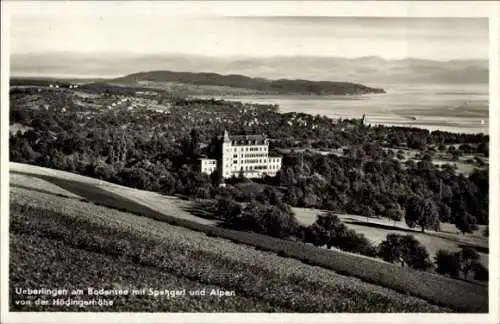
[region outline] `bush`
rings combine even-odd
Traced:
[[[393,220],[395,224],[396,222],[401,220],[403,217],[405,212],[397,202],[392,202],[394,203],[390,203],[389,205],[386,209],[386,216],[392,220]]]
[[[339,237],[334,241],[334,245],[339,248],[343,250],[373,257],[377,255],[377,250],[375,246],[373,246],[371,242],[361,233],[356,233],[354,230],[350,229],[345,232],[345,234]]]
[[[420,270],[426,270],[432,267],[432,262],[430,261],[430,257],[425,247],[418,242],[413,236],[406,236],[403,243],[405,248],[404,259],[405,263],[409,265],[412,268]]]
[[[454,219],[453,222],[457,228],[458,229],[462,232],[462,234],[468,233],[472,233],[474,231],[478,229],[477,225],[477,220],[474,216],[467,212],[463,212]]]
[[[472,248],[468,247],[466,247],[461,250],[457,254],[460,259],[461,266],[461,270],[464,275],[464,277],[467,281],[467,278],[469,271],[473,269],[478,262],[480,257],[476,250]]]
[[[319,215],[315,223],[305,229],[305,241],[311,243],[316,246],[327,246],[327,248],[336,247],[342,250],[361,254],[369,256],[375,256],[377,253],[376,249],[366,237],[362,234],[358,234],[353,230],[347,228],[335,214],[329,212],[324,215]]]
[[[296,219],[294,214],[274,206],[272,206],[265,209],[265,212],[261,215],[263,216],[262,223],[262,229],[261,233],[264,233],[275,237],[282,238],[290,236],[296,234],[299,227],[298,221]]]
[[[193,194],[195,198],[207,199],[211,198],[209,188],[200,187],[193,189]]]
[[[404,236],[396,234],[388,234],[386,238],[379,246],[379,256],[386,261],[391,263],[398,262],[403,266],[407,265],[412,268],[416,269],[425,270],[431,267],[432,264],[429,258],[429,255],[425,247],[411,235]]]
[[[222,198],[218,200],[215,206],[215,211],[217,218],[219,218],[225,221],[230,222],[237,216],[241,213],[241,207],[238,203],[231,199],[227,198]]]
[[[488,281],[489,279],[489,274],[488,269],[481,264],[479,263],[475,263],[473,267],[474,274],[474,278],[475,280],[484,281]]]
[[[381,242],[379,246],[379,256],[384,260],[391,263],[400,262],[403,267],[404,263],[402,256],[403,255],[402,236],[395,234],[388,234],[385,241]]]
[[[458,278],[460,273],[461,266],[459,257],[457,253],[453,253],[449,251],[445,250],[439,250],[435,256],[436,270],[439,273],[445,275],[450,275],[451,277]]]
[[[291,209],[284,206],[279,207],[275,206],[268,206],[252,201],[242,210],[237,211],[235,208],[231,217],[226,217],[226,225],[237,230],[251,231],[268,235],[279,238],[283,238],[297,235],[298,231],[300,227]]]
[[[317,220],[311,225],[306,229],[306,242],[311,243],[316,246],[327,246],[328,249],[334,246],[333,242],[336,237],[343,236],[346,231],[347,231],[347,227],[341,222],[337,215],[330,212],[326,214],[317,216]]]
[[[436,264],[437,266],[436,271],[441,274],[445,275],[449,275],[457,279],[462,272],[464,277],[467,280],[468,273],[473,270],[474,274],[474,279],[478,280],[487,281],[488,279],[488,269],[479,263],[479,254],[474,249],[466,247],[459,251],[454,253],[449,251],[443,250],[438,251],[435,258]]]

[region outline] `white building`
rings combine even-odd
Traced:
[[[215,159],[201,158],[200,161],[201,167],[201,171],[202,173],[211,174],[216,170],[217,162]]]
[[[269,143],[267,138],[263,135],[240,135],[230,136],[226,130],[222,139],[221,137],[221,154],[219,162],[215,159],[201,159],[201,172],[211,174],[216,168],[219,165],[222,178],[226,179],[234,176],[238,177],[241,173],[248,178],[260,178],[266,175],[271,176],[275,176],[277,172],[281,169],[282,157],[272,157],[268,155],[268,149]]]

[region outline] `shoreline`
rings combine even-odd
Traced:
[[[275,104],[279,107],[278,112],[282,114],[291,113],[304,113],[312,116],[319,115],[325,116],[333,120],[341,119],[360,119],[365,113],[367,125],[375,126],[379,125],[387,127],[404,127],[426,129],[432,132],[437,130],[451,133],[480,134],[489,135],[489,116],[476,116],[472,117],[460,116],[449,116],[431,114],[426,115],[419,111],[419,114],[415,115],[416,120],[411,120],[408,116],[412,115],[406,110],[400,112],[405,114],[403,116],[392,110],[386,112],[376,111],[371,112],[355,107],[348,109],[348,104],[346,103],[347,108],[322,110],[314,107],[302,109],[296,109],[299,107],[307,107],[299,104],[300,100],[309,98],[300,98],[297,103],[287,106],[280,103],[278,98],[274,98],[270,101],[262,100],[258,97],[253,100],[245,100],[245,98],[241,98],[230,96],[214,96],[210,98],[217,100],[236,101],[245,104],[267,104],[271,105]],[[345,101],[358,100],[360,98],[346,96]],[[206,96],[196,96],[200,99],[211,99]],[[331,98],[335,101],[340,98]]]
[[[367,124],[373,127],[374,126],[397,127],[417,128],[429,130],[430,132],[437,131],[447,132],[457,134],[480,134],[489,135],[489,129],[485,130],[477,128],[470,128],[459,126],[434,125],[427,124],[418,124],[390,122],[374,122],[372,123],[368,122]]]

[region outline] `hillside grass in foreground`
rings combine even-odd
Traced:
[[[11,217],[10,222],[11,244],[10,286],[11,310],[24,311],[37,310],[26,306],[16,306],[12,304],[14,287],[76,287],[83,288],[89,286],[100,288],[140,286],[161,289],[180,289],[194,287],[217,287],[224,290],[235,290],[235,297],[208,298],[190,297],[185,300],[165,299],[141,296],[137,298],[112,297],[116,304],[111,307],[101,307],[96,311],[206,311],[315,312],[445,312],[451,309],[432,305],[425,301],[324,269],[303,264],[299,261],[244,246],[164,223],[72,199],[53,196],[15,187],[11,192]]]
[[[399,266],[385,263],[337,251],[329,251],[300,243],[281,240],[255,233],[241,232],[217,227],[209,226],[163,214],[125,198],[117,194],[110,193],[91,184],[48,177],[43,177],[43,179],[50,181],[68,190],[97,203],[125,211],[127,210],[137,214],[203,232],[210,236],[227,238],[234,242],[247,244],[256,247],[257,249],[275,252],[282,256],[290,257],[301,260],[305,263],[324,267],[346,275],[357,277],[367,282],[386,287],[410,295],[422,298],[434,304],[441,305],[463,312],[487,312],[488,306],[488,287],[449,278],[440,275],[400,268]]]
[[[205,233],[211,236],[229,239],[235,242],[250,245],[262,250],[275,252],[282,256],[289,257],[303,261],[304,263],[323,267],[346,275],[353,276],[368,282],[395,290],[402,293],[425,299],[434,304],[441,305],[463,312],[487,312],[488,306],[488,286],[453,279],[440,275],[410,269],[368,258],[333,250],[321,249],[298,242],[287,241],[255,233],[238,231],[202,224],[186,219],[164,214],[128,199],[118,194],[108,192],[91,184],[49,177],[42,177],[65,189],[81,196],[86,197],[91,201],[110,207],[174,224]]]

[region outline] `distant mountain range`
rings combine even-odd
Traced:
[[[229,75],[237,74],[257,78],[280,79],[301,79],[315,81],[336,81],[365,84],[376,87],[386,84],[404,83],[465,84],[487,84],[489,79],[488,60],[462,60],[440,61],[412,58],[397,60],[388,60],[378,57],[343,58],[335,57],[294,56],[252,57],[211,57],[177,54],[130,54],[116,53],[94,54],[79,54],[60,52],[56,53],[32,54],[11,54],[11,76],[17,76],[94,77],[116,77],[144,71],[164,70],[201,73],[205,72]]]

